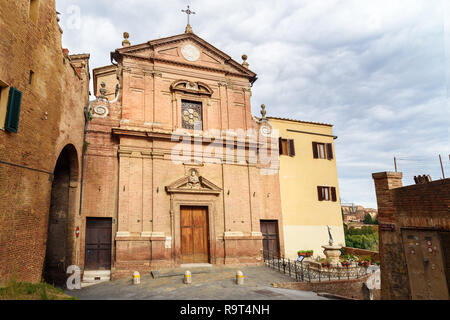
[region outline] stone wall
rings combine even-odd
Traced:
[[[273,283],[272,286],[278,288],[282,288],[306,291],[312,291],[318,293],[326,293],[349,299],[362,300],[368,299],[367,293],[364,292],[363,284],[364,284],[370,276],[369,274],[358,279],[344,280],[329,281],[319,282],[295,282]],[[374,300],[380,300],[380,294],[379,290],[374,290]]]
[[[33,22],[29,15],[29,0],[19,0],[17,1],[2,1],[0,8],[0,16],[2,35],[0,42],[0,61],[5,62],[0,65],[0,81],[21,91],[22,97],[18,133],[0,131],[0,280],[6,281],[14,275],[19,280],[40,281],[46,248],[48,218],[51,199],[52,176],[59,155],[66,145],[72,145],[76,151],[75,160],[77,167],[81,169],[81,158],[83,142],[84,117],[83,108],[87,105],[88,97],[89,67],[88,63],[89,55],[70,56],[60,48],[62,31],[58,25],[54,0],[40,0],[38,8],[37,21]],[[78,211],[78,201],[73,201],[70,206],[71,214],[68,232],[73,235]],[[79,193],[79,175],[73,177],[71,194],[76,198]],[[30,70],[35,73],[30,84]]]
[[[373,251],[357,248],[348,247],[344,247],[344,248],[348,254],[356,255],[361,256],[371,256],[372,260],[372,262],[379,261],[380,259],[380,257],[379,252],[375,251]]]

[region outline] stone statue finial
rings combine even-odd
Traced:
[[[331,227],[327,225],[329,237],[329,245],[332,246],[333,246],[334,241],[331,234]]]
[[[193,33],[192,26],[191,28],[190,24],[187,24],[185,31],[185,33]]]
[[[123,34],[124,40],[122,41],[122,45],[123,47],[127,47],[130,46],[130,41],[128,40],[129,36],[129,33],[128,32],[124,32]]]
[[[260,111],[262,116],[262,120],[266,120],[266,113],[265,106],[263,103],[261,106],[261,111]]]
[[[108,100],[106,96],[107,91],[105,82],[101,82],[100,86],[102,87],[99,89],[100,95],[97,99],[98,100]]]
[[[246,54],[243,54],[242,57],[243,62],[242,65],[246,68],[248,68],[249,65],[246,60],[248,59],[246,58],[248,58]]]

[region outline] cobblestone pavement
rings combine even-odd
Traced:
[[[183,283],[183,276],[179,275],[168,277],[162,277],[154,279],[151,275],[142,276],[140,285],[133,285],[131,279],[121,279],[102,283],[78,290],[66,290],[66,293],[84,300],[109,300],[113,299],[136,300],[329,300],[312,292],[275,288],[270,285],[275,282],[291,282],[291,278],[280,273],[263,266],[255,267],[213,267],[206,273],[196,274],[196,269],[191,267],[192,277],[192,284],[187,285]],[[244,285],[235,285],[236,270],[241,270],[245,277]]]

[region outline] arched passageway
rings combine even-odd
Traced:
[[[74,219],[70,215],[71,204],[74,200],[70,189],[74,182],[76,183],[78,175],[78,167],[77,152],[73,145],[67,145],[61,152],[58,158],[54,171],[54,175],[52,184],[51,199],[49,214],[46,253],[43,271],[43,277],[46,282],[57,284],[63,284],[67,278],[66,271],[67,267],[71,264],[73,248],[73,237],[71,231],[69,234],[69,224]]]

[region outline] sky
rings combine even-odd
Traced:
[[[55,0],[63,32],[63,47],[69,48],[70,53],[91,53],[90,69],[110,64],[110,52],[121,46],[123,32],[129,32],[131,44],[139,44],[151,40],[183,33],[186,25],[186,15],[180,11],[188,5],[196,14],[191,16],[191,23],[194,33],[240,62],[242,54],[247,54],[250,69],[259,75],[252,89],[252,113],[259,116],[260,104],[265,103],[268,116],[280,117],[334,124],[333,133],[338,136],[335,146],[341,202],[358,204],[376,209],[376,196],[371,173],[394,170],[393,157],[397,157],[397,170],[403,172],[403,185],[414,184],[413,175],[430,174],[434,181],[442,178],[439,156],[441,154],[446,178],[450,176],[449,145],[450,39],[450,3],[445,0],[313,0],[250,0],[246,1],[228,0],[215,1],[199,0],[183,1],[161,0]]]

